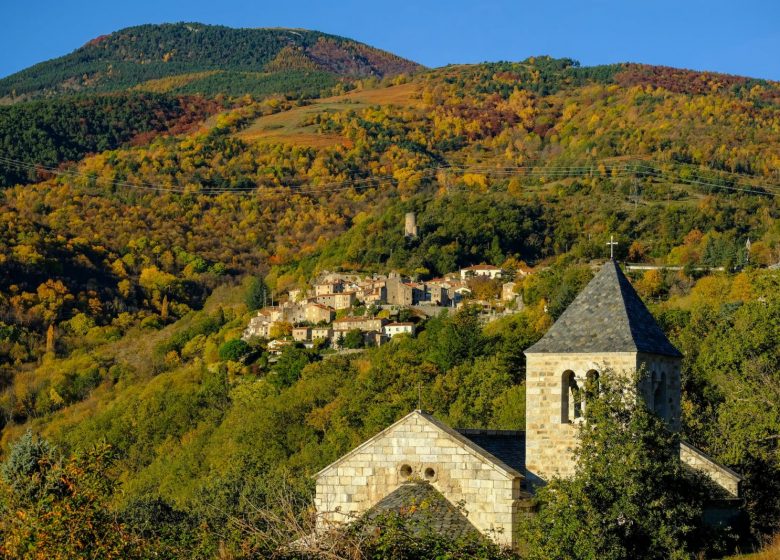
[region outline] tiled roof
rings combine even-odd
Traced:
[[[481,448],[497,458],[510,467],[520,473],[525,473],[525,432],[521,431],[475,429],[457,429],[459,433]]]
[[[615,261],[608,261],[558,319],[541,340],[529,348],[525,353],[580,353],[603,352],[640,352],[680,357],[680,353],[670,342]]]
[[[460,510],[452,504],[439,492],[426,482],[410,482],[401,485],[394,491],[383,498],[364,515],[370,522],[388,514],[399,514],[406,522],[406,526],[415,534],[431,531],[455,538],[473,534],[479,534],[477,529],[466,517],[467,512]]]

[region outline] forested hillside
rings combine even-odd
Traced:
[[[62,161],[78,161],[89,153],[95,153],[118,148],[125,143],[146,144],[158,133],[175,134],[182,133],[198,125],[221,108],[220,103],[200,97],[166,96],[157,94],[142,93],[138,94],[121,94],[38,101],[0,108],[0,187],[21,183],[35,182],[50,175]]]
[[[69,55],[41,63],[0,80],[0,99],[14,100],[68,93],[118,91],[136,86],[140,89],[175,91],[182,93],[231,94],[254,93],[258,94],[318,91],[334,86],[338,77],[362,78],[390,76],[418,71],[421,67],[415,63],[355,41],[314,31],[291,29],[239,29],[193,23],[133,26],[92,40]]]
[[[524,349],[538,339],[591,277],[589,262],[607,257],[606,242],[614,235],[618,260],[675,265],[680,269],[635,274],[633,282],[684,355],[684,436],[721,462],[744,474],[749,533],[756,542],[780,528],[779,356],[780,271],[768,268],[780,260],[780,84],[633,64],[584,68],[571,61],[540,57],[522,62],[451,66],[372,84],[356,84],[356,91],[302,104],[283,97],[218,99],[128,94],[26,103],[4,109],[23,131],[41,129],[51,147],[32,158],[12,155],[14,131],[5,125],[8,182],[38,181],[0,191],[0,374],[5,493],[0,506],[24,512],[36,525],[0,515],[4,547],[25,546],[70,527],[49,508],[78,509],[95,530],[82,539],[128,555],[130,549],[164,557],[250,557],[267,553],[268,511],[282,511],[280,487],[304,512],[312,493],[311,474],[416,406],[420,384],[425,407],[452,425],[516,429],[524,426]],[[425,279],[481,262],[534,271],[518,285],[526,309],[483,328],[472,309],[426,322],[418,336],[352,355],[332,355],[291,345],[274,362],[264,343],[233,346],[256,309],[247,299],[250,278],[262,277],[276,299],[325,270],[399,271]],[[57,448],[29,437],[19,449],[52,462],[81,494],[21,492],[15,480],[25,456],[8,452],[29,428]],[[113,49],[127,60],[166,54],[145,48],[125,52],[119,37],[97,42],[88,49]],[[403,216],[415,210],[420,230],[417,239],[404,238]],[[79,159],[52,176],[37,176],[36,165]],[[323,38],[301,32],[304,53]],[[283,43],[291,32],[278,30],[266,39]],[[269,65],[275,55],[257,54],[252,63]],[[113,110],[121,114],[121,134],[114,129]]]

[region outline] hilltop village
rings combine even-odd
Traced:
[[[399,335],[414,336],[417,325],[429,317],[438,315],[448,309],[456,309],[466,304],[475,305],[481,309],[480,317],[485,322],[522,308],[523,303],[516,290],[518,279],[530,273],[527,269],[506,270],[489,264],[478,264],[426,281],[418,281],[394,272],[367,276],[358,273],[324,272],[306,288],[290,290],[282,302],[262,307],[250,321],[242,336],[244,340],[262,338],[270,341],[268,348],[272,353],[280,351],[285,346],[299,342],[308,348],[325,346],[336,349],[350,349],[381,345]]]

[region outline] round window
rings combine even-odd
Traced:
[[[399,471],[400,475],[404,478],[409,478],[412,474],[413,471],[410,465],[405,464],[400,467]]]
[[[435,470],[433,468],[429,467],[425,469],[424,474],[425,478],[430,480],[435,478],[436,474]]]

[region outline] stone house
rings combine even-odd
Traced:
[[[270,338],[270,331],[274,323],[270,321],[267,315],[263,314],[258,314],[258,316],[251,318],[246,328],[242,334],[242,339],[247,340],[254,337],[261,338]]]
[[[311,340],[331,339],[333,335],[333,330],[329,327],[313,327],[311,330]]]
[[[304,306],[305,310],[304,317],[305,315],[305,321],[312,324],[327,323],[331,322],[335,317],[335,311],[333,308],[311,301]]]
[[[355,292],[340,292],[338,293],[329,293],[315,296],[314,301],[320,304],[339,310],[348,309],[354,305],[357,301],[355,294]]]
[[[291,341],[287,340],[283,340],[277,339],[278,340],[273,340],[268,343],[267,348],[268,352],[272,354],[277,355],[281,354],[284,348],[291,345]]]
[[[414,287],[404,282],[402,278],[396,275],[392,276],[386,280],[386,300],[389,305],[412,306],[414,302]]]
[[[333,331],[347,331],[357,329],[363,331],[373,331],[382,332],[384,324],[386,323],[386,319],[367,317],[344,317],[333,322]]]
[[[305,312],[305,306],[298,303],[285,302],[278,307],[280,319],[278,320],[294,324],[306,321]]]
[[[299,342],[305,342],[311,340],[312,331],[311,327],[294,327],[291,334],[294,341]]]
[[[367,347],[376,346],[380,346],[385,343],[389,340],[388,336],[384,333],[380,331],[370,330],[372,331],[363,331],[363,335],[364,343]]]
[[[425,282],[418,287],[413,294],[414,303],[417,305],[422,304],[441,306],[445,307],[450,305],[450,298],[447,288],[438,283]]]
[[[387,290],[383,282],[381,286],[375,286],[365,289],[363,295],[363,302],[367,305],[380,305],[387,302]]]
[[[344,283],[340,280],[333,280],[335,281],[324,282],[315,284],[315,297],[325,295],[339,293],[343,291]]]
[[[526,351],[526,430],[515,432],[453,429],[420,410],[412,412],[316,474],[317,494],[315,504],[323,523],[349,521],[360,515],[375,515],[378,509],[406,507],[421,499],[434,499],[449,525],[462,531],[476,530],[505,545],[518,546],[515,530],[519,517],[532,511],[530,498],[535,489],[556,476],[572,476],[578,426],[591,398],[598,398],[599,378],[604,375],[629,375],[641,368],[649,373],[637,389],[637,395],[675,431],[680,430],[680,353],[669,341],[614,260],[606,263],[544,336]],[[681,443],[680,460],[686,468],[706,474],[712,483],[712,499],[705,513],[711,520],[722,521],[735,513],[740,503],[740,475],[718,464],[690,444]],[[463,505],[460,519],[448,506]]]

